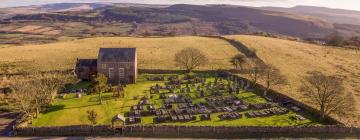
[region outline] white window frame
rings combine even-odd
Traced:
[[[108,71],[108,75],[109,79],[113,78],[113,77],[114,72],[113,74],[114,70],[113,68],[109,68]]]
[[[120,79],[124,79],[125,77],[125,69],[124,68],[120,68],[118,69],[119,73],[119,77]]]

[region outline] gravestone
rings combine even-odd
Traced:
[[[240,88],[238,87],[236,87],[236,94],[239,94],[240,92]]]
[[[190,93],[191,92],[190,87],[187,87],[186,90],[187,93]]]
[[[210,86],[207,85],[206,87],[206,91],[209,91],[210,90]]]
[[[81,98],[82,96],[82,94],[81,93],[77,93],[76,96],[76,98]]]
[[[205,86],[206,80],[205,78],[201,78],[201,82],[202,86]]]
[[[158,87],[155,91],[156,94],[160,93],[160,91]]]
[[[205,93],[204,90],[201,90],[200,93],[201,97],[205,97]]]
[[[200,86],[197,86],[197,90],[198,92],[202,89],[201,88]]]
[[[233,88],[231,86],[228,90],[229,94],[232,94],[233,92]]]
[[[242,80],[240,80],[240,88],[244,88],[244,81]]]
[[[185,91],[184,87],[183,89],[182,87],[180,90],[181,93],[184,93]]]

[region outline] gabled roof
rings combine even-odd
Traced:
[[[122,115],[120,114],[115,115],[112,119],[112,122],[119,121],[126,122],[126,118]]]
[[[80,67],[84,66],[89,67],[96,67],[97,65],[97,59],[78,59],[76,65],[76,67]]]
[[[99,54],[98,57],[98,61],[101,62],[120,62],[135,61],[136,52],[136,48],[100,48]]]

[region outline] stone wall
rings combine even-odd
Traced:
[[[342,137],[360,138],[360,128],[339,126],[312,126],[290,127],[264,127],[246,126],[230,127],[194,126],[178,126],[158,125],[136,126],[129,126],[115,130],[114,130],[109,126],[104,125],[102,126],[73,126],[51,127],[35,127],[17,128],[16,131],[18,136],[116,136],[139,137],[162,137],[173,138],[180,137],[203,138],[236,138],[273,137],[306,137],[329,138],[344,138]]]

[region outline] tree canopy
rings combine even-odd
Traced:
[[[205,65],[208,61],[207,57],[199,50],[195,48],[186,48],[175,54],[175,60],[176,64],[182,68],[183,68],[188,72],[190,72],[195,69],[202,65]]]

